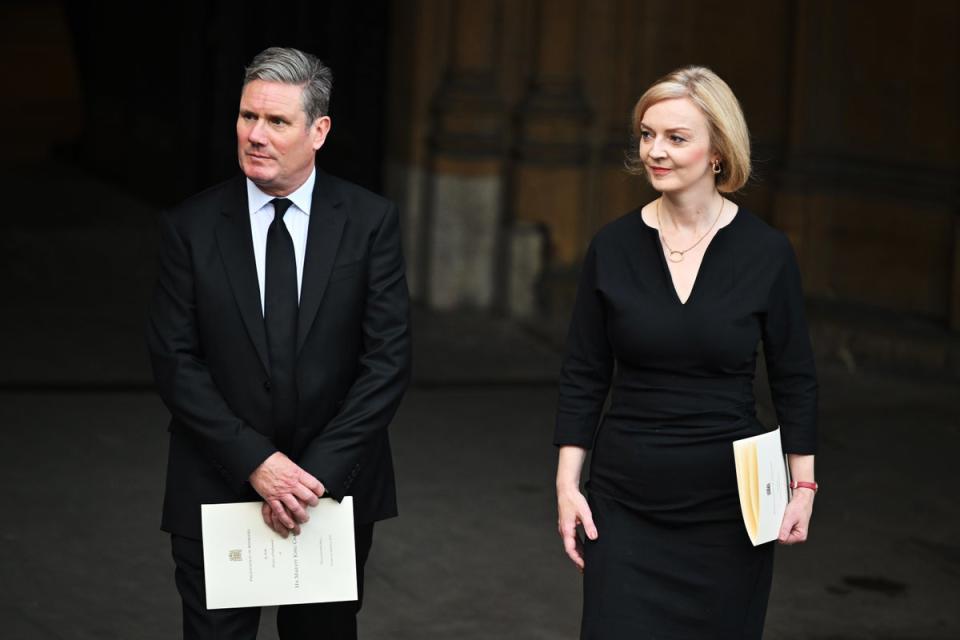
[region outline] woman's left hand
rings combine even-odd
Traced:
[[[805,542],[809,534],[809,525],[812,514],[814,495],[813,490],[799,488],[794,491],[793,497],[787,505],[778,538],[779,543],[790,545]]]

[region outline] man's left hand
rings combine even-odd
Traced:
[[[268,527],[284,538],[287,538],[291,530],[285,526],[274,512],[270,505],[263,501],[262,506],[262,516],[264,521]],[[299,533],[299,527],[296,528],[298,529],[294,531],[295,535]],[[288,517],[293,518],[288,513]]]

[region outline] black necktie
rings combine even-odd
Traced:
[[[295,362],[298,304],[298,290],[296,264],[293,241],[283,221],[284,214],[292,203],[286,198],[277,198],[272,201],[275,215],[267,233],[264,316],[271,369],[271,388],[276,444],[282,449],[288,449],[295,425],[297,406],[297,394],[295,376]]]

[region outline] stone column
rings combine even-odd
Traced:
[[[511,289],[542,287],[547,307],[564,308],[570,282],[567,272],[574,270],[585,246],[584,215],[590,152],[588,126],[592,119],[593,111],[585,95],[581,74],[583,66],[581,57],[584,10],[582,0],[535,0],[531,14],[532,24],[531,72],[526,89],[515,110],[514,121],[516,135],[511,173],[512,228],[521,229],[536,225],[541,231],[547,245],[539,254],[546,257],[543,274],[530,273],[524,278],[511,278]],[[511,300],[524,299],[524,295],[518,292],[511,295]],[[522,315],[531,311],[523,308],[512,310]]]
[[[431,107],[431,137],[428,167],[428,185],[422,225],[424,251],[422,255],[420,280],[426,284],[426,299],[433,308],[446,309],[458,307],[489,308],[494,300],[494,270],[500,242],[499,229],[503,197],[503,164],[506,135],[505,110],[500,90],[497,69],[502,8],[500,0],[457,0],[449,4],[449,44],[447,65]]]
[[[516,220],[542,223],[549,230],[551,258],[560,264],[573,264],[581,252],[582,235],[580,227],[588,152],[586,129],[591,119],[592,111],[584,94],[580,73],[581,0],[539,0],[536,4],[533,54],[535,66],[525,94],[516,110],[517,139],[515,153],[513,206]]]

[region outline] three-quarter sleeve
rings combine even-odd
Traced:
[[[603,298],[598,287],[598,262],[594,241],[589,248],[584,261],[566,344],[566,350],[560,374],[558,406],[553,444],[558,446],[573,445],[585,448],[591,448],[610,385],[614,360],[606,329],[606,315]]]
[[[784,257],[769,294],[768,305],[764,320],[762,337],[771,392],[781,430],[784,453],[813,454],[817,450],[817,382],[814,358],[804,311],[804,303],[799,269],[794,253],[788,242],[784,239]]]

